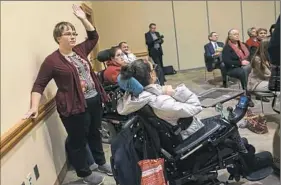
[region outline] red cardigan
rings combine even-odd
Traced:
[[[71,115],[80,113],[85,112],[86,102],[84,95],[82,91],[79,78],[78,73],[74,65],[67,61],[63,55],[57,50],[45,58],[40,68],[39,72],[32,89],[32,92],[37,92],[42,94],[45,88],[51,79],[55,79],[54,80],[58,88],[55,98],[58,112],[63,116],[67,117]],[[90,66],[91,65],[87,57],[96,45],[99,37],[97,31],[87,31],[88,39],[74,47],[73,51],[82,58],[87,61]],[[95,73],[92,70],[91,75],[95,84],[95,88],[101,96],[103,102],[108,101],[108,98]]]
[[[260,43],[257,39],[256,42],[253,38],[249,38],[246,42],[246,44],[248,47],[249,48],[253,47],[251,46],[258,47],[259,47]]]

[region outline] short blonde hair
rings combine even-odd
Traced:
[[[58,43],[59,43],[57,39],[57,38],[62,36],[62,34],[65,29],[65,28],[69,28],[69,27],[74,31],[76,31],[75,27],[69,22],[60,22],[56,24],[54,30],[53,29],[53,34],[54,40]]]

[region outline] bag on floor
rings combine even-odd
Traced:
[[[160,159],[147,159],[139,161],[138,163],[141,169],[141,185],[167,185],[164,174],[164,159],[162,158],[158,158]]]
[[[163,66],[163,71],[164,75],[173,75],[177,73],[177,72],[174,68],[173,66],[165,66],[164,68]]]
[[[259,114],[255,114],[250,110],[252,109],[248,109],[248,110],[244,119],[247,121],[247,128],[251,131],[258,134],[263,134],[268,133],[268,129],[264,115]]]

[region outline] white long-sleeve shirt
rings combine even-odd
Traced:
[[[126,55],[124,52],[122,56],[123,59],[126,63],[130,63],[136,60],[137,59],[135,55],[132,53],[131,53],[127,55]]]

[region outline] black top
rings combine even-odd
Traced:
[[[271,61],[272,64],[280,66],[280,14],[276,23],[276,26],[271,38],[268,49],[269,54]]]
[[[227,70],[229,70],[233,68],[241,67],[241,62],[238,55],[235,52],[230,46],[229,44],[226,44],[222,52],[222,59],[224,63]]]

